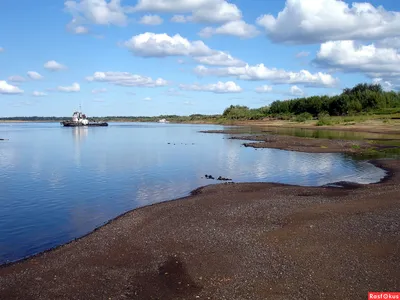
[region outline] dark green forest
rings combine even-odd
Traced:
[[[368,113],[387,114],[400,112],[400,93],[392,91],[384,92],[380,84],[359,84],[354,87],[344,89],[340,95],[332,96],[314,96],[289,100],[272,102],[270,106],[257,109],[250,109],[244,106],[231,106],[223,112],[223,117],[230,119],[258,119],[269,116],[273,117],[282,118],[301,115],[308,119],[317,118],[323,116],[340,116],[355,115],[363,113]]]
[[[346,88],[340,95],[330,96],[314,96],[281,101],[281,100],[272,102],[269,106],[253,109],[246,106],[236,105],[232,105],[224,110],[223,115],[210,115],[194,114],[189,116],[165,115],[150,117],[140,116],[136,117],[132,116],[118,116],[96,117],[91,118],[92,120],[119,121],[154,122],[163,119],[178,123],[191,122],[222,123],[237,120],[258,120],[266,118],[270,118],[290,120],[301,122],[313,119],[317,119],[321,121],[318,125],[324,125],[330,117],[341,116],[374,115],[387,115],[400,113],[400,92],[390,91],[384,91],[381,85],[361,83],[352,88]],[[0,118],[0,120],[7,121],[60,121],[70,119],[70,117],[35,117],[22,117]]]

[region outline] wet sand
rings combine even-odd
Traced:
[[[389,175],[382,183],[363,186],[353,185],[343,188],[321,187],[302,187],[268,183],[224,184],[207,186],[194,191],[192,196],[177,200],[149,206],[132,211],[114,220],[87,236],[66,245],[24,261],[0,268],[0,299],[366,299],[368,291],[400,291],[400,184],[400,161],[382,160],[374,163],[389,170]]]
[[[392,146],[380,145],[378,140],[374,140],[372,144],[367,140],[347,140],[333,139],[311,138],[276,135],[252,135],[254,136],[232,137],[232,139],[248,140],[253,142],[244,143],[244,146],[256,148],[270,148],[300,152],[317,153],[346,153],[353,154],[362,153],[373,150],[381,150],[384,148],[399,148],[396,146]]]
[[[270,120],[238,121],[232,122],[232,125],[247,126],[253,126],[269,128],[293,128],[304,129],[321,130],[344,131],[363,132],[383,134],[400,134],[400,120],[391,120],[391,123],[385,123],[381,120],[371,120],[373,119],[360,122],[353,124],[341,124],[320,126],[316,126],[316,121],[303,123],[287,121],[285,120]]]
[[[317,153],[338,153],[361,154],[373,150],[377,151],[390,148],[396,150],[399,146],[391,145],[386,145],[382,142],[391,142],[389,141],[399,142],[400,140],[390,139],[353,140],[330,139],[316,138],[300,137],[285,135],[267,134],[258,134],[248,135],[244,134],[238,135],[238,131],[234,130],[211,130],[207,131],[200,131],[204,133],[210,133],[227,134],[234,135],[229,139],[235,139],[253,142],[244,142],[243,145],[247,147],[260,148],[270,148],[300,152]]]

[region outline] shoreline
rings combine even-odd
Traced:
[[[178,198],[170,199],[162,202],[158,202],[132,209],[123,213],[95,228],[82,236],[75,238],[65,243],[18,260],[0,264],[0,269],[9,267],[13,265],[22,263],[31,259],[37,258],[48,252],[52,252],[77,241],[81,240],[104,227],[123,217],[128,214],[135,212],[135,211],[149,207],[156,206],[160,204],[176,201],[183,201],[194,196],[201,194],[203,190],[213,186],[224,185],[237,185],[260,184],[266,184],[280,186],[303,188],[326,188],[353,189],[365,186],[375,185],[384,183],[391,180],[395,173],[395,169],[387,166],[383,163],[384,159],[373,159],[365,161],[385,171],[386,175],[377,182],[366,184],[361,184],[353,182],[343,181],[333,182],[318,186],[305,186],[271,182],[242,182],[238,183],[232,182],[222,182],[201,186],[190,191],[188,195]],[[339,187],[332,187],[329,185],[339,185]]]
[[[250,147],[255,149],[266,148],[309,153],[341,153],[353,155],[361,155],[370,156],[382,154],[390,151],[395,152],[400,154],[400,139],[361,139],[357,140],[345,139],[331,139],[323,138],[301,137],[289,135],[270,134],[269,132],[262,133],[258,133],[250,135],[245,133],[238,136],[238,132],[231,130],[210,130],[206,131],[200,131],[201,133],[222,134],[227,134],[232,135],[229,139],[248,141],[241,144],[246,147]]]
[[[247,127],[245,126],[262,128],[260,127],[276,129],[295,129],[320,131],[334,131],[357,132],[381,134],[387,135],[400,134],[400,122],[396,122],[395,124],[387,124],[380,122],[376,122],[376,120],[369,120],[353,124],[342,124],[317,126],[313,123],[306,123],[277,120],[269,120],[261,121],[257,120],[237,121],[232,120],[225,123],[222,123],[210,121],[188,121],[178,122],[170,121],[170,124],[184,124],[211,125],[230,126]],[[26,121],[18,120],[8,121],[0,120],[0,124],[9,123],[58,123],[61,121]],[[123,120],[124,121],[115,120],[107,122],[114,123],[159,123],[156,121],[150,122]]]
[[[269,185],[282,186],[290,188],[311,188],[309,189],[318,188],[341,189],[353,189],[360,188],[364,186],[379,185],[391,180],[395,173],[395,169],[385,165],[384,163],[385,159],[373,159],[365,161],[385,171],[386,175],[377,182],[366,184],[362,184],[345,181],[332,182],[319,186],[305,186],[271,182],[242,182],[238,183],[232,182],[223,182],[205,185],[194,189],[186,196],[175,198],[161,202],[154,203],[129,210],[107,221],[101,225],[95,228],[91,231],[79,237],[73,239],[65,243],[29,256],[13,261],[0,264],[0,269],[11,267],[15,265],[23,263],[32,259],[39,258],[47,253],[52,252],[76,242],[82,240],[104,227],[107,226],[121,218],[136,211],[166,203],[177,201],[182,201],[201,194],[203,190],[215,186],[224,185],[249,185],[253,184],[258,185],[266,184]],[[339,187],[333,187],[329,185],[336,185]],[[291,152],[295,150],[287,150]]]
[[[354,124],[344,124],[328,125],[318,126],[312,123],[305,123],[285,121],[275,120],[270,121],[240,121],[236,122],[236,125],[241,126],[248,126],[261,127],[272,128],[293,129],[314,130],[318,130],[356,132],[374,133],[383,134],[400,134],[400,123],[392,124],[387,124],[380,122],[376,122],[373,120],[371,120]]]
[[[67,299],[74,298],[97,299],[107,297],[114,299],[186,299],[190,298],[211,299],[292,299],[303,297],[311,299],[331,299],[335,297],[356,297],[364,298],[369,290],[400,290],[400,272],[389,267],[400,263],[400,239],[396,234],[398,223],[386,224],[384,220],[398,220],[400,184],[400,160],[370,160],[373,164],[385,170],[387,174],[380,182],[366,185],[346,185],[342,188],[322,186],[318,187],[308,187],[271,183],[225,183],[208,185],[195,189],[188,196],[131,210],[109,221],[85,235],[67,243],[26,258],[0,266],[0,298],[11,299],[37,298],[46,299]],[[352,247],[340,243],[349,235],[343,234],[342,225],[348,223],[354,224],[344,230],[354,238],[348,241]],[[365,223],[383,226],[380,235],[376,236]],[[328,271],[310,281],[304,272],[320,273],[319,267]],[[353,259],[358,261],[360,267],[347,268]],[[342,252],[343,262],[337,256],[338,249]],[[378,245],[383,245],[384,251],[380,251]],[[394,230],[384,229],[394,225]],[[317,231],[310,235],[311,228]],[[343,290],[344,285],[352,288]],[[362,222],[355,228],[354,223]]]

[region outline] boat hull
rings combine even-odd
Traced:
[[[64,121],[59,123],[65,127],[97,127],[108,126],[108,123],[104,122],[94,122],[86,124],[79,123],[67,121]]]

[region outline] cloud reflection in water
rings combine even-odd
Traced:
[[[267,149],[254,149],[241,146],[242,141],[226,139],[223,135],[197,133],[201,130],[221,129],[221,126],[160,124],[111,124],[106,128],[63,128],[56,124],[35,123],[15,125],[7,134],[11,141],[0,144],[0,184],[3,191],[0,195],[0,263],[44,250],[86,233],[110,219],[133,208],[184,196],[197,187],[220,182],[202,178],[206,174],[231,178],[236,182],[262,181],[306,185],[319,185],[341,180],[357,181],[361,183],[375,182],[384,176],[384,172],[367,163],[353,161],[342,154],[313,154]],[[0,133],[6,128],[0,126]]]

